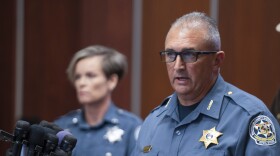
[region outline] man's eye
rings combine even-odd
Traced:
[[[165,54],[169,57],[174,57],[176,54],[172,52],[169,52]]]
[[[193,57],[194,55],[194,53],[190,52],[189,52],[182,53],[182,56],[185,57]]]

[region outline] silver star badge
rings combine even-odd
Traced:
[[[122,139],[123,133],[124,135],[124,130],[121,129],[117,126],[113,126],[115,127],[112,127],[108,129],[106,134],[104,136],[105,140],[106,139],[111,143],[118,142],[116,141],[121,141]]]

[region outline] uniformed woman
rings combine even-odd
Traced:
[[[129,112],[119,108],[113,103],[111,94],[126,71],[127,65],[125,56],[113,49],[98,45],[90,46],[77,52],[72,59],[67,69],[68,77],[75,87],[78,100],[82,107],[81,109],[75,110],[57,119],[55,123],[61,127],[70,131],[78,140],[72,154],[74,156],[129,156],[134,147],[141,122],[141,119]]]

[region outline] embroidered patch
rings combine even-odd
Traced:
[[[259,115],[251,121],[250,125],[250,129],[249,134],[250,132],[250,137],[256,141],[254,142],[258,145],[272,145],[276,143],[276,135],[275,128],[272,122],[267,116],[263,115]]]

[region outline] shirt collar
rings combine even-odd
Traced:
[[[177,121],[179,121],[179,115],[177,109],[177,105],[178,101],[177,99],[177,95],[178,94],[174,93],[173,94],[166,105],[164,106],[167,110],[166,115],[171,117],[172,118]]]
[[[80,111],[77,117],[78,121],[77,123],[80,128],[85,129],[95,128],[99,128],[105,124],[113,124],[115,125],[119,123],[118,115],[117,115],[120,110],[116,107],[114,103],[111,102],[108,108],[108,109],[105,114],[102,121],[101,122],[101,123],[95,126],[90,126],[86,121],[84,117],[84,110]]]
[[[201,102],[198,110],[203,114],[207,115],[216,119],[218,119],[220,115],[222,104],[225,92],[226,92],[226,83],[223,79],[221,75],[219,75],[214,85],[208,94],[203,98]]]
[[[116,107],[114,103],[111,103],[106,113],[105,114],[104,118],[104,122],[112,123],[113,124],[117,124],[119,123],[118,114],[121,110]]]
[[[220,114],[220,110],[222,105],[223,97],[225,97],[220,95],[224,95],[226,91],[226,83],[223,79],[221,75],[219,75],[214,85],[207,95],[205,96],[194,111],[194,112],[201,113],[205,115],[209,116],[213,118],[218,119]],[[179,116],[177,110],[177,102],[178,104],[177,98],[178,98],[176,93],[173,93],[170,98],[166,105],[162,106],[165,107],[160,113],[160,114],[165,111],[166,111],[166,115],[178,121],[179,121]]]

